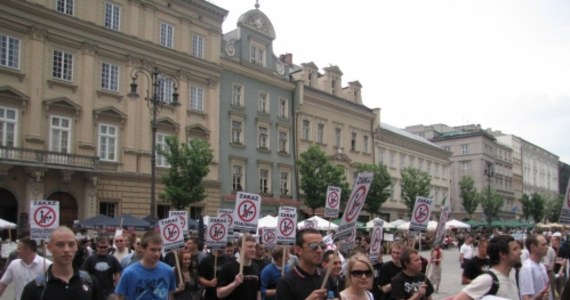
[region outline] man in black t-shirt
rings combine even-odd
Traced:
[[[489,268],[490,264],[488,257],[487,246],[488,248],[488,241],[485,239],[480,239],[478,246],[477,255],[470,259],[466,261],[463,272],[462,277],[462,284],[469,284],[470,282]]]
[[[395,276],[402,270],[400,260],[403,248],[402,244],[398,242],[393,242],[391,248],[391,254],[392,260],[388,262],[383,263],[379,270],[379,274],[377,282],[374,287],[372,292],[377,300],[386,300],[390,299],[390,295],[392,290],[391,279]]]
[[[95,253],[85,259],[81,268],[81,269],[86,271],[97,279],[103,295],[106,298],[113,293],[120,276],[122,268],[118,260],[112,255],[108,254],[108,248],[110,247],[109,238],[102,236],[97,238],[96,242],[97,248]]]
[[[216,294],[216,290],[218,279],[225,264],[235,259],[231,257],[226,256],[223,249],[218,249],[209,254],[200,262],[198,269],[198,279],[200,284],[205,287],[205,291],[204,300],[217,300],[219,299]],[[214,266],[216,266],[216,278],[214,278]]]
[[[251,235],[247,235],[244,243],[240,247],[240,252],[243,252],[243,273],[239,275],[240,263],[234,260],[232,260],[223,267],[219,278],[216,292],[218,298],[230,300],[256,300],[261,298],[260,289],[260,271],[257,264],[253,263],[252,260],[255,254],[256,239]]]
[[[431,295],[434,291],[432,284],[421,271],[422,266],[422,262],[417,250],[410,248],[406,248],[402,253],[401,259],[402,271],[395,277],[391,281],[392,291],[389,299],[396,300],[421,299],[430,300],[432,299]]]

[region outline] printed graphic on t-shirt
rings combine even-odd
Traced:
[[[419,288],[423,282],[419,282],[405,282],[404,285],[404,291],[407,293],[412,294],[419,290]]]
[[[100,261],[102,262],[97,262],[95,265],[95,270],[102,272],[104,272],[110,269],[110,265],[105,261]]]
[[[144,279],[138,280],[135,286],[135,299],[140,300],[159,300],[168,298],[168,283],[165,278],[154,278],[150,279]]]

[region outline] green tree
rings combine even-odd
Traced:
[[[479,198],[478,193],[474,185],[474,181],[472,177],[468,176],[463,176],[459,184],[460,188],[460,196],[463,201],[463,206],[468,214],[471,220],[473,214],[477,208],[479,204]]]
[[[341,195],[343,199],[348,198],[349,188],[344,175],[344,170],[342,167],[333,165],[327,158],[325,152],[320,149],[317,145],[311,145],[305,152],[301,153],[297,163],[299,174],[301,177],[300,186],[305,195],[304,204],[308,207],[312,209],[312,215],[314,215],[316,209],[325,206],[327,186],[336,186],[342,189]]]
[[[532,213],[531,214],[535,223],[541,222],[544,218],[545,214],[545,199],[541,195],[537,193],[533,193],[531,196],[531,201],[533,205]]]
[[[382,164],[377,165],[375,164],[359,164],[356,171],[361,172],[368,171],[373,173],[374,175],[363,209],[368,212],[373,216],[379,214],[382,204],[389,198],[391,193],[390,188],[392,183],[390,175],[386,166]]]
[[[550,222],[557,222],[560,216],[560,213],[562,209],[563,203],[563,199],[564,199],[562,195],[558,195],[560,196],[548,198],[546,201],[545,208],[545,213],[546,219]]]
[[[532,202],[530,197],[528,194],[524,194],[521,199],[520,201],[521,203],[521,207],[524,219],[527,220],[532,216],[532,212],[534,208],[533,202]]]
[[[490,228],[493,219],[498,219],[498,215],[504,203],[504,199],[497,193],[493,190],[489,193],[489,189],[484,189],[479,195],[479,200],[483,209],[483,211],[487,219]]]
[[[408,209],[408,216],[411,216],[415,203],[417,196],[425,197],[429,196],[431,181],[431,177],[428,173],[411,167],[407,167],[401,171],[402,182],[401,187],[401,197]]]
[[[176,137],[167,137],[165,141],[167,145],[165,149],[158,148],[158,152],[163,155],[170,166],[167,174],[162,180],[165,185],[165,190],[160,196],[171,203],[177,209],[183,209],[187,207],[191,204],[202,200],[206,197],[205,188],[202,181],[209,171],[209,165],[213,159],[213,152],[209,145],[206,141],[198,139],[193,139],[188,143],[180,143]]]

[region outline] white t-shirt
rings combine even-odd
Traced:
[[[546,270],[550,269],[553,263],[556,258],[556,253],[554,249],[550,246],[549,245],[547,252],[547,254],[542,258],[541,263],[548,269]]]
[[[460,248],[460,254],[463,254],[464,261],[465,260],[471,259],[474,255],[474,248],[472,244],[468,245],[467,244],[463,244]]]
[[[487,294],[490,290],[493,284],[492,282],[493,280],[491,275],[487,274],[482,274],[477,277],[469,284],[461,290],[473,299],[479,299]],[[495,296],[510,299],[519,299],[519,296],[517,292],[518,289],[514,280],[492,268],[490,270],[495,273],[499,281],[499,288]]]
[[[0,280],[1,283],[8,285],[13,282],[14,286],[13,285],[15,299],[20,299],[22,295],[23,290],[26,284],[36,279],[39,275],[44,273],[44,259],[45,261],[45,269],[50,266],[52,262],[36,254],[35,258],[30,265],[26,265],[26,263],[21,259],[16,259],[11,262],[8,267],[6,271]]]
[[[521,299],[523,295],[528,295],[533,296],[539,293],[543,289],[549,281],[545,266],[541,263],[538,264],[530,259],[526,259],[523,263],[521,268],[519,272],[519,283]],[[549,299],[552,300],[552,294],[549,294]]]

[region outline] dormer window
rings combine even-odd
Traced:
[[[314,74],[310,73],[308,75],[308,86],[311,87],[312,85],[312,78],[313,76],[312,75]]]
[[[266,65],[266,50],[264,46],[260,44],[253,42],[250,45],[250,63],[261,66],[265,67]]]
[[[337,81],[333,80],[331,82],[332,95],[336,95],[335,90],[336,82]]]

